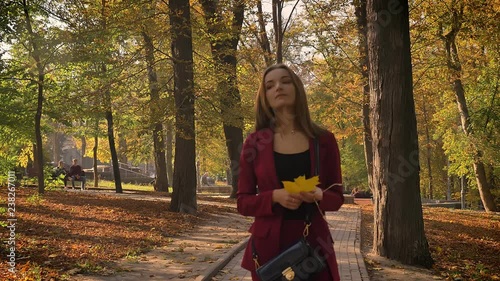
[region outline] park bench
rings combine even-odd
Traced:
[[[78,187],[82,190],[84,190],[83,185],[83,181],[79,180],[75,180],[74,182],[75,184],[75,188],[79,188]],[[68,182],[72,188],[71,184],[71,180],[68,180]]]

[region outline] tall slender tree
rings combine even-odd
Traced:
[[[169,8],[172,55],[174,74],[174,96],[176,108],[175,126],[176,130],[175,160],[173,182],[173,191],[170,209],[172,211],[186,213],[193,213],[197,212],[196,189],[195,140],[194,113],[193,49],[192,42],[191,20],[189,0],[169,0]]]
[[[114,129],[113,114],[113,110],[112,106],[110,84],[103,86],[105,106],[105,117],[107,121],[107,133],[110,151],[113,167],[113,173],[115,184],[115,189],[117,193],[123,193],[120,171],[120,169],[117,152],[115,144]],[[107,30],[107,18],[109,14],[109,8],[107,4],[107,0],[102,0],[101,3],[101,20],[102,30],[105,31]],[[104,61],[101,65],[101,71],[104,77],[108,69]]]
[[[264,53],[264,58],[266,66],[270,66],[273,62],[272,57],[271,48],[268,36],[267,37],[266,25],[264,19],[262,6],[262,2],[261,0],[257,0],[256,7],[257,5],[257,15],[259,28],[258,29],[257,41],[258,41],[261,48]]]
[[[465,3],[461,1],[457,1],[453,0],[450,7],[449,18],[452,20],[448,23],[450,27],[448,32],[444,32],[444,27],[442,26],[440,37],[445,44],[446,58],[450,79],[452,83],[455,96],[460,117],[461,125],[463,132],[468,138],[472,138],[475,134],[472,124],[468,106],[465,94],[466,93],[462,79],[462,65],[460,59],[456,42],[458,34],[462,28],[464,20],[464,15]],[[470,143],[474,152],[473,168],[481,200],[487,212],[496,212],[496,207],[494,198],[491,192],[491,185],[487,179],[485,165],[482,160],[483,152],[471,139]]]
[[[284,36],[293,14],[299,2],[298,0],[295,3],[290,13],[285,25],[283,25],[283,15],[282,17],[285,0],[272,0],[272,8],[273,24],[275,41],[276,51],[276,63],[283,63],[283,59],[284,55],[283,46]],[[267,48],[267,46],[262,45],[263,48]],[[259,14],[261,16],[261,10]],[[262,25],[261,28],[262,31]],[[262,42],[265,43],[265,41]]]
[[[273,23],[275,40],[276,48],[276,62],[278,63],[282,63],[283,61],[283,27],[282,23],[283,17],[282,19],[283,2],[285,1],[279,0],[272,0],[272,7]]]
[[[353,2],[355,7],[356,25],[358,30],[359,46],[358,44],[359,56],[359,67],[362,76],[363,108],[363,139],[365,156],[365,160],[368,177],[369,188],[373,191],[373,157],[371,133],[370,125],[369,110],[370,91],[368,81],[369,80],[368,73],[368,66],[367,33],[366,3],[366,0],[357,0]]]
[[[241,98],[237,83],[237,61],[236,54],[244,16],[244,1],[240,0],[234,1],[230,14],[229,24],[226,24],[226,20],[222,17],[221,8],[217,5],[218,1],[212,0],[201,0],[204,12],[205,19],[208,29],[212,56],[215,63],[215,68],[218,72],[218,76],[217,93],[220,101],[223,126],[225,136],[228,155],[230,161],[231,179],[232,191],[230,197],[235,199],[238,186],[238,165],[240,154],[240,150],[243,140],[243,119],[241,115]],[[228,26],[231,28],[224,28]]]
[[[408,264],[415,264],[429,267],[433,264],[424,230],[423,218],[420,194],[419,173],[418,142],[415,111],[412,88],[412,74],[410,48],[408,1],[400,1],[397,6],[389,0],[367,0],[367,14],[368,26],[367,35],[369,66],[370,104],[370,118],[373,152],[373,177],[375,206],[374,249],[376,254]],[[384,22],[380,20],[384,14]]]
[[[168,192],[168,183],[167,168],[165,154],[165,146],[163,125],[160,116],[160,89],[158,85],[158,81],[155,66],[154,47],[152,39],[145,29],[143,29],[142,34],[145,47],[150,97],[150,107],[153,137],[154,157],[156,176],[154,187],[155,190],[160,191]]]
[[[43,155],[43,148],[41,128],[41,124],[44,95],[44,90],[45,68],[41,58],[40,43],[40,36],[37,35],[33,29],[32,22],[32,15],[29,11],[34,7],[28,4],[26,0],[22,0],[22,7],[24,14],[25,22],[29,40],[29,52],[36,64],[37,76],[36,80],[37,86],[37,104],[35,116],[35,138],[36,142],[34,154],[35,154],[35,159],[38,182],[38,191],[40,194],[44,193],[44,175],[43,168],[44,164]]]

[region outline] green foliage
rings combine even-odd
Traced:
[[[44,201],[43,196],[38,193],[33,193],[33,194],[27,197],[26,200],[29,204],[34,205],[39,205]]]
[[[6,200],[3,198],[1,198],[0,201],[0,216],[5,217],[6,217],[8,209],[5,207],[3,206],[7,206],[7,200]],[[8,222],[3,220],[1,221],[0,222],[0,227],[6,227],[8,224]]]
[[[343,177],[343,182],[344,190],[351,190],[357,188],[361,190],[368,190],[368,176],[364,159],[364,149],[363,145],[356,142],[355,136],[339,141],[339,144],[341,152],[342,173]]]
[[[498,16],[498,5],[493,3],[483,4],[467,1],[445,1],[437,3],[423,2],[411,8],[412,57],[413,61],[415,99],[419,129],[419,142],[421,147],[422,187],[426,188],[428,182],[427,167],[422,156],[427,156],[427,146],[431,148],[431,156],[433,171],[433,179],[439,189],[435,193],[439,196],[444,196],[446,186],[445,181],[447,176],[467,176],[471,188],[470,197],[474,194],[477,187],[472,164],[478,160],[491,167],[487,176],[493,190],[498,189],[495,179],[499,176],[496,160],[500,156],[498,138],[499,130],[500,102],[498,98],[498,75],[500,69],[498,59],[499,28],[494,18]],[[439,35],[445,35],[452,29],[450,6],[455,8],[464,6],[462,21],[462,27],[456,40],[461,64],[461,80],[464,86],[466,101],[468,108],[472,133],[466,135],[462,127],[454,90],[454,81],[447,64],[445,46]],[[425,136],[428,129],[432,138],[429,143]],[[450,164],[449,168],[446,167],[446,157]],[[479,156],[477,150],[482,152]]]
[[[65,175],[62,175],[62,174],[55,178],[53,178],[54,171],[54,167],[50,165],[46,165],[45,167],[44,165],[44,185],[46,190],[55,190],[55,189],[64,185],[64,179]]]

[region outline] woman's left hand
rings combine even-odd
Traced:
[[[323,198],[323,191],[321,188],[317,187],[316,187],[315,191],[307,192],[300,192],[301,197],[302,201],[309,203],[312,203],[316,201],[321,201]]]

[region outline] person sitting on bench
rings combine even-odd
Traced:
[[[66,188],[68,177],[68,173],[64,166],[64,163],[61,159],[58,163],[58,165],[54,170],[52,175],[52,179],[57,180],[55,179],[62,178],[64,184],[64,188]],[[60,176],[63,175],[63,177]]]
[[[77,159],[73,159],[73,164],[70,168],[68,175],[71,179],[71,181],[73,189],[75,188],[75,184],[74,183],[76,179],[76,181],[80,181],[82,182],[81,186],[81,190],[85,190],[85,186],[86,178],[81,166],[77,164]]]

